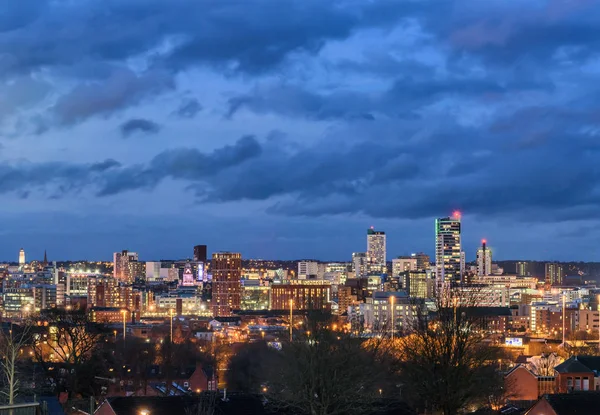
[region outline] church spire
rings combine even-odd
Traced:
[[[47,253],[45,249],[44,254],[43,267],[47,267],[48,266]]]

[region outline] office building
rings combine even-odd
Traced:
[[[433,294],[432,279],[428,277],[428,272],[423,270],[412,270],[402,273],[402,284],[404,291],[406,291],[411,298],[430,298]]]
[[[530,264],[524,261],[520,261],[516,263],[516,274],[519,276],[531,276]]]
[[[117,282],[114,278],[101,276],[97,276],[89,279],[88,284],[88,305],[92,307],[111,307],[115,302],[115,298],[117,294]]]
[[[558,263],[545,263],[545,280],[546,284],[555,285],[561,285],[563,282],[563,266]]]
[[[37,313],[38,312],[49,309],[56,308],[57,304],[57,296],[56,298],[57,291],[55,285],[47,284],[41,284],[33,286],[34,308]]]
[[[318,262],[314,261],[298,261],[298,279],[303,279],[316,278],[319,273],[319,266]]]
[[[477,264],[477,276],[487,276],[492,274],[492,254],[491,250],[487,247],[487,243],[485,239],[482,242],[482,247],[478,248],[476,256]]]
[[[270,302],[270,288],[266,285],[261,285],[260,281],[256,279],[251,280],[247,279],[242,280],[242,287],[241,310],[253,311],[266,310],[270,310],[269,300]]]
[[[418,253],[412,254],[412,257],[416,258],[417,262],[416,266],[417,266],[416,270],[426,270],[430,268],[430,256],[422,252]]]
[[[355,278],[366,278],[368,274],[367,271],[368,266],[367,259],[367,254],[363,252],[357,252],[352,254],[352,270],[355,274]]]
[[[22,266],[26,263],[26,261],[25,252],[23,248],[21,248],[19,254],[19,265]]]
[[[453,282],[457,282],[461,280],[461,264],[462,260],[461,249],[461,227],[460,212],[455,212],[452,217],[436,219],[435,225],[436,235],[436,276],[438,289],[441,289]]]
[[[328,281],[320,280],[290,280],[280,284],[273,284],[271,287],[271,295],[270,302],[272,310],[289,310],[291,299],[293,310],[318,310],[331,311],[331,285]]]
[[[404,292],[375,292],[372,297],[368,298],[366,302],[359,304],[359,309],[363,319],[364,325],[364,329],[373,333],[401,335],[404,331],[409,329],[416,320],[419,315],[426,312],[423,300],[417,300],[409,298]]]
[[[373,227],[372,227],[367,230],[367,252],[368,274],[383,274],[387,272],[386,257],[386,236],[384,231],[375,231]]]
[[[222,316],[231,316],[233,311],[241,309],[241,295],[242,291],[241,282],[241,276],[242,270],[240,253],[224,252],[212,254],[211,268],[213,281],[212,286],[212,300],[213,314],[215,317]]]
[[[402,273],[408,271],[417,271],[417,258],[413,256],[402,256],[392,260],[392,276],[396,277]]]
[[[201,262],[206,263],[207,261],[207,246],[205,245],[198,245],[194,246],[194,253],[193,258],[195,262]]]
[[[133,283],[138,273],[145,273],[145,268],[138,269],[138,254],[134,252],[130,252],[125,250],[113,254],[113,267],[114,265],[113,274],[114,278],[123,283],[129,284]]]

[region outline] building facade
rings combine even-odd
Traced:
[[[435,225],[436,237],[436,278],[439,290],[451,283],[460,281],[461,277],[461,227],[460,214],[456,213],[451,217],[436,219]]]
[[[492,252],[487,246],[486,240],[482,240],[482,245],[477,251],[476,257],[477,265],[477,275],[481,277],[483,276],[487,276],[492,274]]]
[[[368,274],[381,274],[386,272],[387,265],[386,264],[386,234],[382,231],[377,231],[372,227],[367,230],[367,248]]]
[[[220,316],[231,316],[233,310],[239,310],[241,306],[241,296],[242,292],[241,281],[242,266],[241,265],[241,254],[230,252],[213,253],[211,267],[213,281],[212,284],[212,301],[213,315],[217,317]]]

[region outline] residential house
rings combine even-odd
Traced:
[[[600,380],[598,377],[600,373],[600,357],[594,356],[573,356],[561,364],[555,367],[557,383],[557,389],[559,393],[566,393],[574,391],[596,391],[600,390]]]
[[[572,392],[574,393],[545,395],[531,408],[524,415],[598,415],[600,406],[600,393],[594,392],[583,393]]]

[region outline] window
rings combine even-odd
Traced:
[[[573,385],[573,379],[572,377],[568,377],[567,380],[567,389],[572,389]]]
[[[575,379],[574,390],[578,391],[581,390],[581,379],[580,377],[576,377]]]
[[[584,378],[583,381],[583,388],[581,388],[585,391],[588,391],[589,389],[589,378]]]

